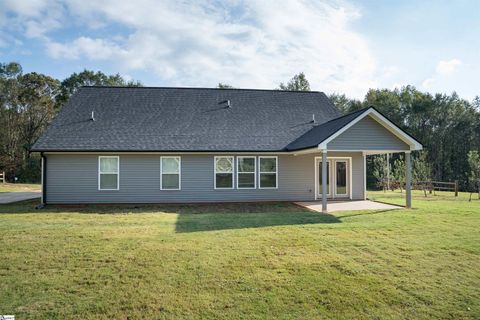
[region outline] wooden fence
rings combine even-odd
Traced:
[[[459,189],[459,183],[457,179],[456,181],[452,182],[430,181],[412,181],[412,189],[419,190],[427,191],[431,194],[432,192],[439,191],[451,191],[455,193],[455,197],[457,197]],[[388,181],[384,179],[378,183],[378,186],[382,188],[385,191],[389,189],[393,191],[397,189],[401,190],[405,189],[405,181],[398,182],[400,181],[391,180],[387,182]]]
[[[0,172],[0,180],[2,183],[6,183],[5,174],[5,172]]]
[[[414,187],[423,190],[428,190],[430,194],[431,193],[437,191],[451,191],[455,193],[455,197],[459,196],[458,195],[459,186],[458,179],[453,182],[429,181],[420,181],[416,182]]]

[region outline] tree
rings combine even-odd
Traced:
[[[373,157],[373,167],[372,174],[375,178],[378,186],[382,187],[382,188],[385,192],[387,188],[386,184],[387,174],[387,166],[386,157],[383,155],[376,155],[374,156]]]
[[[406,167],[405,162],[402,155],[399,158],[394,161],[393,166],[393,171],[392,173],[396,183],[400,189],[401,192],[403,192],[403,186],[405,182],[405,177]]]
[[[287,84],[281,83],[280,82],[279,88],[280,90],[293,91],[311,91],[309,82],[306,78],[305,74],[302,72],[296,75],[295,75],[289,80]]]
[[[327,96],[330,100],[337,108],[342,114],[347,114],[356,110],[363,108],[363,105],[361,101],[347,98],[345,94],[342,94],[334,93]]]
[[[475,150],[473,150],[468,153],[468,160],[470,171],[468,177],[469,175],[470,196],[469,201],[471,201],[472,195],[475,189],[475,185],[476,185],[478,192],[478,197],[480,200],[480,155],[479,151]]]
[[[426,181],[431,180],[432,170],[431,164],[429,163],[427,151],[422,150],[418,152],[412,157],[413,167],[413,180],[418,186],[420,181],[424,192],[425,197],[427,197],[427,191],[426,193],[427,186],[425,183]]]
[[[220,82],[219,82],[217,86],[217,88],[222,89],[229,89],[234,88],[234,87],[228,84],[227,84]]]
[[[90,70],[84,70],[79,73],[74,73],[70,76],[61,82],[61,92],[57,99],[57,107],[59,108],[65,104],[73,93],[74,93],[82,86],[117,86],[138,87],[143,85],[140,82],[131,80],[125,80],[119,73],[112,75],[107,75],[100,71],[95,72]]]
[[[61,82],[48,76],[36,73],[22,74],[21,66],[13,63],[0,66],[0,85],[2,94],[0,100],[0,163],[10,179],[17,175],[21,175],[21,181],[38,181],[40,172],[38,155],[31,157],[29,149],[39,137],[55,114],[55,105]]]

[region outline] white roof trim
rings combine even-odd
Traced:
[[[410,150],[422,150],[423,146],[418,142],[389,120],[373,108],[369,108],[362,113],[356,118],[342,128],[326,139],[318,145],[318,149],[328,149],[327,144],[333,140],[365,117],[370,116],[380,124],[396,136],[401,140],[410,146]]]

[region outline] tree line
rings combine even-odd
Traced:
[[[422,92],[410,85],[397,89],[369,89],[363,100],[351,99],[344,94],[330,93],[329,97],[341,112],[346,114],[366,107],[373,106],[403,129],[418,139],[426,149],[413,155],[414,176],[443,181],[460,180],[463,189],[471,188],[480,178],[478,164],[480,145],[480,97],[470,101],[461,98],[455,93],[449,94],[433,94]],[[40,178],[40,166],[39,155],[29,153],[30,148],[43,132],[48,124],[76,90],[84,85],[111,86],[142,86],[141,82],[124,79],[120,74],[109,75],[88,70],[73,74],[65,79],[59,80],[37,72],[24,73],[20,64],[13,62],[0,64],[0,171],[5,171],[9,181],[14,181],[16,177],[19,182],[38,182]],[[280,83],[278,89],[288,90],[310,91],[310,84],[303,73],[299,73],[285,83]],[[369,185],[373,187],[378,179],[374,173],[382,173],[382,163],[371,156],[368,162]],[[395,155],[391,157],[392,170],[402,165],[402,155]],[[219,83],[218,88],[231,88],[229,84]]]
[[[76,90],[85,85],[134,86],[141,86],[140,82],[127,80],[118,74],[112,75],[86,70],[79,73],[74,73],[62,81],[37,72],[24,73],[20,64],[13,62],[8,63],[0,63],[0,171],[4,171],[8,181],[29,182],[40,182],[40,155],[28,153],[31,147],[43,132],[48,124]]]

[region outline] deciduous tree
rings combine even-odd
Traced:
[[[298,74],[293,76],[287,83],[288,84],[280,83],[279,88],[280,90],[293,91],[311,91],[310,85],[308,80],[306,78],[305,74],[302,72]]]

